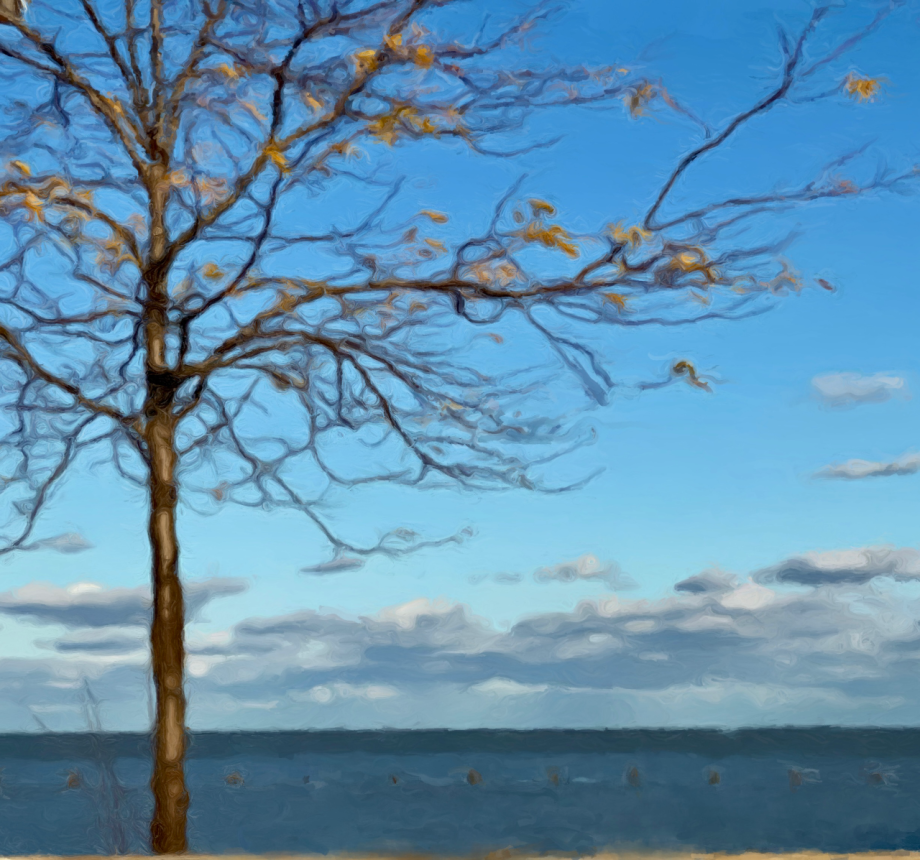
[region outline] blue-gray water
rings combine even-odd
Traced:
[[[874,730],[817,728],[739,731],[360,732],[203,733],[192,737],[187,774],[192,797],[189,832],[191,849],[203,852],[264,852],[404,851],[458,854],[514,848],[532,851],[589,851],[618,846],[736,851],[920,849],[920,730]],[[148,808],[149,744],[141,735],[0,735],[0,854],[143,851]]]

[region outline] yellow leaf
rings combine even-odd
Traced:
[[[354,58],[357,66],[366,73],[373,72],[378,68],[377,53],[376,49],[366,49],[355,54]]]
[[[399,133],[397,116],[391,114],[387,114],[376,119],[369,123],[367,127],[369,132],[374,136],[388,145],[393,146],[398,138]]]
[[[691,246],[674,255],[669,262],[668,267],[687,273],[701,272],[708,282],[715,282],[719,272],[709,260],[707,254],[701,247]]]
[[[629,227],[624,229],[621,222],[609,225],[608,229],[616,242],[623,245],[628,245],[633,248],[637,248],[643,241],[646,241],[652,237],[652,232],[636,226]]]
[[[435,223],[443,224],[448,222],[448,216],[442,213],[431,210],[423,210],[418,214],[425,216]]]
[[[855,98],[862,102],[869,101],[873,101],[880,91],[882,78],[861,78],[851,73],[846,79],[845,86],[847,93],[850,97]]]
[[[695,387],[708,391],[711,390],[709,385],[698,377],[695,367],[689,361],[683,360],[674,364],[672,368],[672,373],[676,376],[687,375],[687,382]]]
[[[282,291],[276,303],[275,308],[285,313],[289,313],[294,310],[295,310],[298,304],[298,297],[295,295],[285,291]]]
[[[603,294],[605,300],[615,305],[620,312],[624,311],[629,297],[619,293],[611,292]]]
[[[12,167],[20,173],[28,177],[32,175],[31,167],[22,161],[18,160],[15,160],[10,163],[11,168]]]
[[[385,45],[392,50],[394,50],[402,45],[403,39],[403,35],[398,33],[393,35],[387,35],[384,39]]]
[[[645,115],[645,108],[658,94],[657,90],[653,84],[647,82],[639,86],[635,87],[623,98],[633,119]]]
[[[264,153],[267,158],[281,170],[284,171],[287,169],[288,165],[287,159],[284,153],[280,150],[276,144],[273,143],[266,146]]]
[[[568,256],[574,258],[580,254],[576,245],[571,241],[571,237],[565,229],[558,225],[545,226],[542,222],[531,222],[525,229],[517,234],[527,242],[535,242],[543,245],[548,248],[561,250]]]
[[[341,141],[330,146],[330,150],[345,157],[356,155],[358,151],[349,141]]]
[[[315,111],[317,111],[321,109],[323,105],[322,101],[318,100],[312,93],[304,91],[301,96],[303,102]]]
[[[556,209],[552,205],[545,201],[538,199],[532,199],[528,201],[530,205],[535,217],[539,217],[544,214],[552,216],[556,214]]]
[[[848,194],[859,193],[859,188],[855,183],[847,179],[838,179],[835,183],[834,189],[837,193]]]
[[[506,286],[512,283],[515,279],[517,275],[517,270],[511,263],[501,263],[496,269],[496,274],[501,285]]]
[[[425,238],[425,243],[441,253],[446,253],[446,246],[441,242],[437,240],[429,238]]]
[[[494,280],[493,272],[487,266],[480,263],[474,263],[469,268],[470,273],[475,277],[479,283],[488,283]]]
[[[33,216],[41,220],[43,219],[43,205],[41,200],[34,192],[30,191],[23,196],[23,204],[29,213],[25,218],[31,222]]]
[[[413,60],[415,64],[426,69],[433,64],[435,57],[434,53],[430,47],[423,45],[416,47],[413,56]]]
[[[240,72],[236,66],[226,63],[222,63],[217,68],[223,75],[232,80],[240,79],[241,75]]]
[[[775,277],[768,281],[757,281],[758,285],[763,289],[767,289],[774,293],[779,293],[788,288],[798,292],[804,285],[800,274],[793,268],[787,259],[780,259],[781,271]]]
[[[212,262],[205,265],[202,270],[202,274],[207,278],[213,280],[218,280],[224,277],[225,273],[218,265]]]
[[[208,177],[201,177],[195,179],[196,188],[203,198],[208,204],[215,203],[225,197],[229,190],[226,180],[222,178]]]

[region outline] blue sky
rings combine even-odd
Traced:
[[[348,533],[369,536],[403,525],[431,537],[473,527],[467,542],[396,559],[372,558],[363,569],[316,577],[298,571],[331,555],[315,531],[296,515],[229,508],[210,518],[185,512],[181,526],[183,575],[190,581],[219,577],[244,580],[208,604],[190,630],[192,727],[712,725],[818,722],[916,724],[920,691],[905,679],[904,654],[918,633],[920,472],[849,480],[815,479],[819,469],[853,459],[886,463],[920,453],[916,344],[918,197],[879,194],[803,207],[757,226],[757,237],[801,233],[786,253],[806,278],[824,277],[838,288],[784,297],[766,316],[680,328],[606,331],[602,348],[617,379],[653,378],[674,359],[688,358],[718,381],[711,395],[683,385],[614,400],[591,414],[598,441],[565,462],[573,472],[603,466],[604,472],[581,491],[552,496],[378,487],[335,497],[335,521]],[[75,473],[52,501],[36,538],[77,532],[94,546],[78,554],[36,550],[0,560],[0,680],[12,693],[0,708],[0,730],[35,729],[34,713],[51,728],[79,728],[75,681],[83,671],[99,687],[111,729],[143,725],[142,659],[62,650],[53,643],[112,630],[22,612],[24,586],[49,605],[147,583],[143,498],[101,465]],[[584,229],[641,215],[676,159],[698,140],[698,129],[661,111],[635,121],[619,110],[584,109],[536,116],[531,134],[566,133],[557,146],[502,163],[424,144],[393,152],[398,166],[423,181],[416,202],[452,213],[454,224],[478,223],[504,188],[527,171],[526,190],[554,202],[561,221]],[[534,47],[563,60],[641,67],[717,128],[776,81],[778,21],[797,31],[809,13],[805,3],[648,2],[616,7],[598,0],[573,0]],[[893,166],[920,162],[920,67],[913,48],[920,33],[920,8],[909,3],[834,68],[838,81],[850,71],[888,79],[881,98],[866,105],[839,96],[816,104],[781,106],[745,127],[730,145],[699,164],[676,189],[674,206],[710,200],[732,192],[806,181],[831,157],[871,141],[866,163],[885,156]],[[850,556],[815,556],[816,568],[837,572],[839,584],[815,589],[806,582],[758,573],[807,554],[840,552]],[[851,3],[821,33],[838,37],[874,15],[875,3]],[[607,659],[565,649],[561,629],[581,623],[591,649],[620,638]],[[674,592],[675,584],[713,568],[737,578],[730,587]],[[838,373],[858,395],[836,406],[821,397],[813,379]],[[807,612],[819,620],[827,651],[811,651],[816,634],[781,620]],[[615,578],[591,575],[609,564],[623,569],[635,586],[614,594]],[[538,582],[533,572],[593,556],[558,579]],[[731,629],[721,638],[699,637],[700,621],[716,615]],[[262,652],[249,646],[272,622],[285,629]],[[57,592],[79,582],[96,583],[102,590]],[[526,631],[542,625],[552,647]],[[808,672],[784,669],[787,654]],[[852,570],[875,571],[854,585]],[[639,683],[643,664],[657,680]]]

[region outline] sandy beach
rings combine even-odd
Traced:
[[[485,854],[451,857],[429,854],[346,854],[324,855],[274,853],[260,854],[200,854],[172,855],[177,860],[253,860],[258,857],[262,860],[574,860],[581,857],[589,857],[593,860],[766,860],[771,857],[786,860],[847,860],[920,860],[920,852],[908,851],[837,853],[814,851],[788,852],[771,852],[711,853],[688,850],[603,852],[588,854],[528,854],[507,850]],[[0,860],[110,860],[110,855],[4,855]],[[148,860],[152,855],[119,855],[126,860]]]

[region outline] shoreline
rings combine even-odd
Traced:
[[[893,851],[837,852],[812,851],[774,852],[745,851],[736,853],[695,851],[691,849],[606,851],[587,854],[563,853],[533,854],[508,849],[481,854],[463,855],[447,855],[423,853],[333,853],[329,854],[259,853],[200,854],[194,853],[170,855],[170,860],[253,860],[258,857],[267,860],[578,860],[583,857],[592,860],[766,860],[771,857],[786,860],[897,860],[920,860],[920,851],[898,850]],[[3,855],[0,860],[111,860],[113,855],[53,855],[38,854],[34,855]],[[119,860],[148,860],[158,855],[144,854],[118,854]]]

